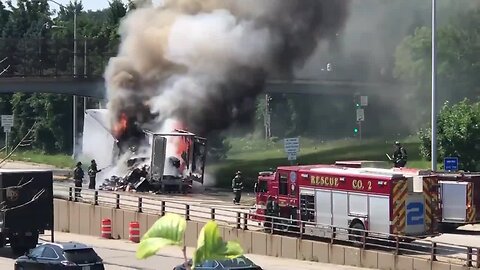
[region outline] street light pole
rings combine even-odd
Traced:
[[[432,9],[431,13],[432,13],[432,62],[431,72],[432,70],[431,78],[432,82],[431,89],[431,167],[432,171],[437,171],[437,123],[436,100],[436,82],[437,82],[436,78],[437,74],[436,57],[436,0],[432,0],[432,4],[431,5]]]
[[[74,159],[76,156],[76,147],[77,125],[77,96],[73,94],[73,148],[72,155]],[[73,68],[73,73],[75,79],[77,76],[77,62],[76,64],[77,58],[77,8],[75,4],[74,13],[74,37]]]
[[[87,75],[87,38],[88,37],[84,36],[84,62],[83,67],[84,65],[84,70],[83,75],[85,79]],[[87,109],[87,97],[84,96],[83,99],[83,112],[85,113]]]

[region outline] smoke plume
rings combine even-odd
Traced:
[[[148,3],[129,13],[120,26],[121,43],[118,56],[111,59],[105,73],[112,123],[117,124],[123,112],[138,125],[150,124],[156,132],[168,118],[182,122],[190,131],[204,135],[216,130],[226,129],[232,122],[250,120],[255,108],[255,97],[264,89],[267,78],[291,78],[295,68],[302,66],[316,48],[319,41],[334,36],[346,20],[349,0],[164,0],[159,6]]]

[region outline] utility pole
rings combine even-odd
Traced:
[[[432,57],[432,64],[431,71],[432,69],[431,80],[432,80],[431,85],[431,130],[431,170],[436,172],[437,168],[437,123],[436,100],[436,81],[437,83],[436,77],[437,73],[436,58],[436,0],[432,0],[432,5],[431,3],[432,11],[432,53],[431,51]]]
[[[268,140],[271,136],[271,110],[270,103],[272,99],[269,94],[266,94],[265,97],[265,106],[264,117],[265,135],[265,139]]]
[[[87,38],[88,37],[84,36],[84,70],[84,80],[87,76]],[[86,112],[87,108],[87,101],[88,101],[87,97],[84,96],[83,100],[84,108],[84,113]]]
[[[73,67],[73,71],[74,79],[78,78],[77,77],[77,46],[77,5],[75,5],[74,12],[74,38]],[[76,152],[76,148],[77,126],[77,96],[73,94],[73,150],[72,157],[75,158],[77,153]]]
[[[75,80],[77,77],[77,41],[77,1],[74,1],[74,13],[73,40],[73,76]],[[72,157],[75,158],[76,156],[76,147],[77,125],[77,96],[73,94],[73,144]],[[58,5],[58,6],[67,10],[66,6],[54,0],[47,0],[48,2],[52,2]],[[40,2],[40,0],[34,0],[34,2]]]

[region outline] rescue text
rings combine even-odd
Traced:
[[[328,187],[338,187],[339,183],[339,178],[337,177],[319,176],[311,176],[311,185],[321,186]]]

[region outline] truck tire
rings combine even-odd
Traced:
[[[349,230],[349,240],[353,242],[355,246],[361,246],[363,242],[363,237],[366,237],[366,233],[361,231],[356,231],[359,230],[365,230],[365,228],[362,222],[358,221],[355,222],[349,227],[356,230]]]
[[[23,255],[30,249],[24,246],[18,246],[17,244],[13,244],[12,242],[11,247],[12,251],[14,255],[19,256]]]
[[[29,250],[36,247],[38,243],[38,239],[39,235],[38,232],[32,232],[32,236],[17,236],[11,235],[10,238],[10,245],[14,254],[17,255],[22,255]]]
[[[3,248],[5,246],[6,242],[5,235],[2,233],[0,233],[0,248]]]

